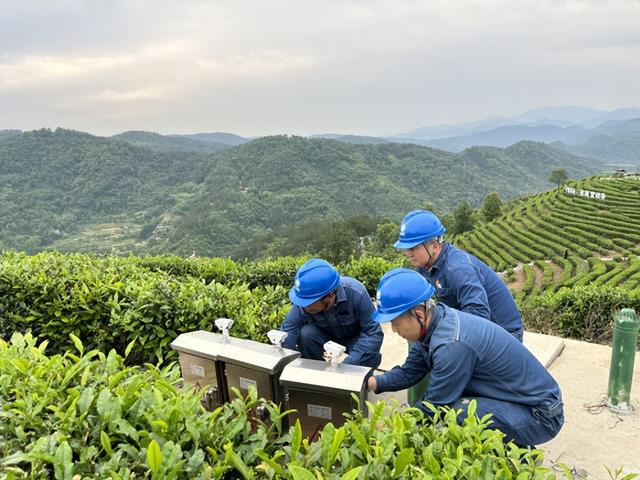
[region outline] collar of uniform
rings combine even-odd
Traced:
[[[431,268],[431,271],[440,269],[444,263],[449,250],[450,245],[449,242],[445,241],[441,251],[434,264]]]
[[[347,297],[345,288],[341,281],[337,289],[336,296],[336,304],[347,300]]]
[[[421,341],[427,347],[431,338],[440,320],[444,315],[444,307],[440,304],[436,302],[431,320],[428,325],[427,330],[424,336]]]

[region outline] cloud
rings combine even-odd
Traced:
[[[90,100],[95,100],[101,102],[134,102],[149,101],[162,100],[167,97],[167,93],[161,88],[147,88],[143,89],[140,89],[128,91],[116,91],[109,89],[102,91],[95,95],[91,95],[87,98]]]
[[[3,58],[0,62],[0,88],[28,88],[35,85],[39,85],[98,74],[125,66],[130,65],[134,59],[130,56],[126,55],[118,57],[60,57],[28,55],[18,59]]]
[[[373,134],[409,130],[425,124],[470,120],[496,114],[509,114],[543,105],[573,103],[605,108],[638,104],[637,79],[640,74],[640,2],[636,0],[459,0],[369,0],[272,0],[173,1],[165,0],[100,1],[62,0],[55,2],[28,0],[3,0],[0,19],[0,128],[36,128],[45,123],[109,133],[131,128],[163,131],[232,130],[248,135],[271,133],[312,133],[325,130]]]

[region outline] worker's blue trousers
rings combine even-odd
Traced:
[[[333,341],[346,347],[346,352],[349,353],[351,348],[357,340],[357,336],[349,339],[333,338],[316,326],[311,324],[306,324],[301,329],[298,344],[302,358],[306,358],[322,360],[324,351],[323,345],[329,341]],[[376,369],[380,364],[381,360],[381,356],[380,352],[371,351],[373,352],[367,352],[354,362],[347,362]]]
[[[502,401],[488,398],[476,397],[463,397],[452,406],[456,410],[460,409],[463,411],[458,416],[458,423],[462,423],[467,414],[467,409],[470,401],[475,399],[477,404],[476,417],[481,418],[488,413],[492,414],[490,428],[502,431],[506,436],[507,441],[511,440],[521,447],[533,446],[549,441],[557,435],[564,422],[563,407],[561,402],[548,408],[532,407],[527,405]]]

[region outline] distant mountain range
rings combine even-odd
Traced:
[[[450,211],[465,199],[477,207],[487,193],[497,190],[504,199],[546,189],[551,169],[566,168],[570,176],[577,179],[604,169],[601,160],[585,158],[542,143],[520,142],[507,148],[473,147],[458,154],[411,144],[356,144],[325,139],[284,136],[266,137],[212,152],[194,150],[194,139],[136,132],[105,139],[73,130],[43,130],[5,134],[0,142],[0,247],[34,252],[45,249],[68,251],[162,253],[237,256],[245,244],[270,232],[319,220],[336,221],[361,214],[398,220],[407,211],[431,202],[441,211]]]
[[[133,145],[146,148],[158,152],[170,153],[173,152],[182,152],[213,153],[251,141],[251,139],[243,137],[230,133],[217,132],[213,133],[201,133],[181,135],[162,135],[154,132],[142,131],[129,131],[111,136],[110,138]],[[0,130],[0,141],[19,135],[24,132],[18,130]]]
[[[383,137],[357,136],[334,133],[311,135],[317,138],[329,138],[343,142],[377,144],[389,142],[400,143],[412,143],[418,145],[428,146],[453,152],[459,152],[473,146],[488,146],[505,147],[524,140],[553,144],[557,147],[577,154],[620,163],[630,163],[640,168],[640,108],[633,107],[620,109],[609,112],[583,107],[552,107],[538,109],[510,117],[494,117],[479,121],[457,124],[422,127],[406,133],[393,136]]]
[[[409,138],[427,140],[467,136],[490,131],[501,127],[514,126],[546,126],[550,125],[562,127],[579,126],[586,128],[593,128],[601,125],[609,121],[621,121],[640,118],[640,108],[633,107],[623,108],[608,112],[587,107],[573,106],[563,106],[559,107],[543,107],[509,117],[492,117],[479,121],[456,124],[422,127],[403,134],[393,135],[388,138]]]

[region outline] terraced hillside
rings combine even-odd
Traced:
[[[458,245],[475,254],[497,270],[504,272],[504,278],[520,302],[534,295],[566,287],[586,285],[604,285],[631,290],[640,289],[640,177],[597,176],[578,182],[570,182],[567,187],[574,188],[576,194],[570,194],[562,189],[555,189],[516,202],[499,218],[453,240]],[[604,199],[580,196],[580,190],[606,194]]]

